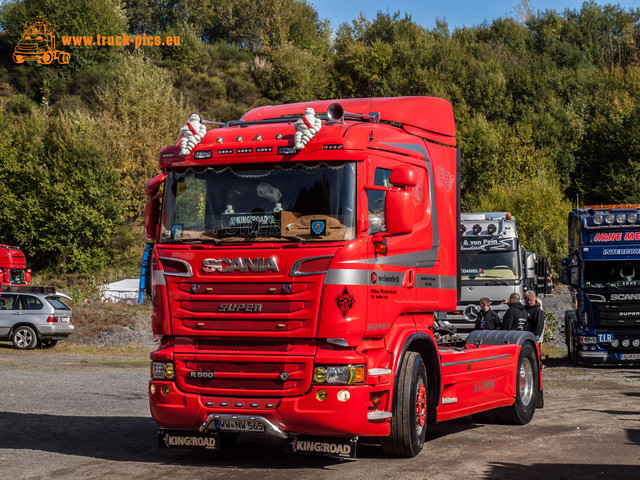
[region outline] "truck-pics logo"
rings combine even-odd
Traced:
[[[261,273],[270,271],[277,272],[279,271],[275,257],[270,257],[268,258],[232,258],[234,259],[224,258],[218,259],[212,258],[208,258],[203,261],[203,268],[205,272],[220,272],[224,273],[233,272],[240,272],[245,273],[249,271]]]
[[[67,52],[56,50],[56,39],[54,32],[56,27],[43,16],[37,16],[31,21],[27,21],[24,26],[22,38],[20,40],[14,50],[13,59],[16,63],[20,64],[26,61],[35,61],[41,64],[51,64],[53,60],[57,60],[59,64],[69,64],[71,55]]]

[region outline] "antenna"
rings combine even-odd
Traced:
[[[370,110],[370,118],[373,112],[372,103],[371,91],[369,92]],[[371,142],[373,139],[373,126],[371,123],[370,127],[370,131],[369,140]]]

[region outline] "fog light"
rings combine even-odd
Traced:
[[[615,348],[619,346],[619,341],[616,339],[615,339],[610,342],[611,347]]]
[[[342,402],[345,402],[349,400],[351,395],[350,396],[350,391],[346,390],[340,390],[337,394],[337,399]]]
[[[318,383],[323,383],[326,379],[327,376],[327,372],[325,368],[321,367],[317,367],[314,369],[314,373],[313,377],[315,382]]]
[[[156,390],[156,386],[155,384],[151,384],[150,387],[150,393],[151,395],[155,394]]]
[[[322,390],[318,390],[316,394],[316,399],[319,401],[323,401],[327,399],[327,393],[326,391],[321,389]]]
[[[587,350],[588,348],[588,346],[586,345],[582,345],[582,350]]]
[[[596,346],[591,346],[591,350],[594,351],[596,350]]]
[[[622,346],[625,347],[629,347],[630,343],[629,339],[624,339],[622,342]]]
[[[632,346],[635,347],[639,347],[640,345],[640,339],[634,339],[632,342]]]
[[[161,391],[164,396],[169,395],[170,391],[170,389],[169,385],[166,384],[162,386]]]

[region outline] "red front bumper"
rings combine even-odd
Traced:
[[[297,397],[286,397],[278,399],[250,398],[224,398],[185,393],[179,390],[173,382],[153,380],[150,384],[149,396],[151,413],[156,423],[165,428],[196,429],[200,428],[210,415],[235,415],[243,418],[247,416],[265,419],[287,435],[298,434],[345,437],[366,436],[389,436],[390,424],[388,419],[380,419],[380,415],[371,414],[371,398],[386,393],[377,386],[313,386],[307,394]],[[351,397],[346,401],[338,400],[337,395],[340,390],[347,390]],[[325,401],[318,400],[317,395],[318,390],[325,390],[327,394]],[[168,393],[161,390],[165,384],[169,387]],[[215,428],[212,422],[208,428]]]

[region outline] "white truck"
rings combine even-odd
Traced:
[[[456,328],[456,333],[465,338],[474,328],[479,308],[478,304],[479,298],[488,297],[491,301],[491,308],[502,317],[508,306],[503,300],[508,299],[511,293],[518,293],[522,297],[525,291],[532,289],[539,295],[551,294],[551,274],[549,264],[545,257],[537,257],[535,253],[527,251],[519,241],[514,217],[508,212],[479,212],[475,213],[460,213],[459,246],[459,291],[456,311],[446,313],[446,320]]]

